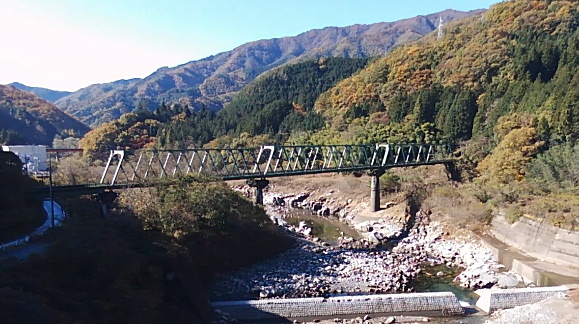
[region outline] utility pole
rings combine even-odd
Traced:
[[[51,224],[53,228],[55,227],[54,210],[53,188],[52,175],[52,171],[51,160],[49,157],[49,193],[51,205]]]

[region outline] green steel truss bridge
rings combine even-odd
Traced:
[[[100,180],[100,184],[112,186],[137,185],[161,179],[192,174],[198,174],[224,180],[252,180],[276,177],[326,173],[376,171],[397,167],[413,166],[449,163],[457,158],[456,146],[447,144],[381,144],[377,145],[337,145],[263,146],[259,148],[227,149],[150,150],[134,151],[112,150]]]
[[[255,188],[255,199],[257,204],[263,204],[263,190],[270,183],[266,178],[327,173],[351,173],[360,174],[364,172],[371,176],[371,209],[375,211],[380,209],[380,190],[379,177],[389,168],[440,164],[451,165],[461,154],[457,146],[449,144],[376,144],[374,145],[338,145],[262,146],[258,148],[223,149],[151,150],[127,151],[123,150],[111,150],[99,183],[68,186],[43,187],[30,194],[57,196],[76,196],[88,194],[99,194],[104,207],[110,206],[117,195],[113,190],[128,188],[149,187],[170,182],[170,178],[188,175],[201,175],[220,180],[246,180],[249,185]]]

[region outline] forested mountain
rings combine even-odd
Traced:
[[[566,228],[577,228],[579,175],[577,171],[579,158],[579,2],[544,0],[540,1],[512,0],[493,5],[484,15],[446,24],[441,38],[433,33],[419,40],[396,48],[386,56],[373,59],[361,71],[344,70],[348,65],[355,66],[363,61],[336,59],[315,60],[282,67],[263,75],[238,93],[236,99],[218,113],[204,109],[196,113],[181,106],[163,107],[166,122],[158,121],[155,136],[149,143],[162,147],[206,146],[211,147],[253,147],[271,143],[300,144],[430,142],[462,143],[462,157],[457,163],[463,179],[472,180],[464,190],[445,189],[438,193],[453,203],[464,194],[469,204],[481,210],[476,218],[487,223],[493,210],[501,207],[511,222],[527,212]],[[111,128],[102,137],[114,143],[123,143],[123,138],[137,138],[134,133]]]
[[[417,42],[399,47],[320,96],[313,110],[326,117],[327,125],[318,132],[295,134],[288,143],[331,143],[462,142],[464,153],[458,165],[464,180],[473,180],[462,190],[442,190],[437,194],[454,206],[455,202],[464,199],[481,210],[475,218],[487,224],[495,211],[500,209],[511,223],[526,215],[551,222],[555,226],[578,230],[579,224],[576,216],[579,211],[579,175],[577,171],[579,154],[579,2],[546,0],[542,1],[515,0],[502,2],[491,7],[483,17],[473,18],[466,22],[448,24],[441,40],[431,34]],[[465,216],[474,212],[465,210]]]
[[[15,88],[11,86],[0,85],[0,143],[5,144],[29,144],[50,145],[57,134],[64,137],[75,136],[83,136],[89,129],[87,126],[68,115],[48,102],[30,93]]]
[[[132,100],[136,93],[134,87],[141,79],[129,79],[127,80],[119,80],[109,83],[91,85],[81,89],[55,102],[56,106],[73,115],[88,125],[94,126],[104,122],[113,120],[124,114],[141,107],[148,107],[148,101],[144,99],[136,107]]]
[[[162,146],[199,146],[224,136],[239,137],[242,133],[246,137],[268,134],[267,141],[284,141],[291,132],[290,142],[333,143],[337,142],[436,141],[456,142],[473,138],[487,141],[487,153],[512,130],[526,126],[533,128],[537,138],[557,143],[577,137],[579,116],[575,107],[578,97],[578,77],[579,45],[577,3],[569,1],[530,1],[515,0],[494,5],[486,14],[446,25],[442,39],[432,34],[418,41],[399,47],[386,56],[378,58],[358,73],[353,72],[365,61],[337,59],[314,60],[282,67],[265,74],[237,94],[236,99],[218,113],[206,110],[160,125],[158,143]],[[353,73],[354,74],[327,91],[326,87]]]
[[[240,91],[234,98],[232,102],[216,113],[204,112],[194,114],[193,118],[186,119],[172,123],[163,127],[160,133],[159,142],[160,146],[176,146],[180,147],[194,145],[199,146],[222,136],[219,146],[229,146],[236,143],[230,141],[230,137],[262,135],[266,134],[272,136],[278,134],[277,141],[283,140],[285,134],[297,131],[311,131],[316,130],[324,126],[324,121],[321,116],[312,111],[315,101],[320,94],[329,89],[341,80],[351,75],[366,65],[369,59],[331,58],[322,58],[276,68],[255,80]]]
[[[366,65],[369,59],[333,58],[324,58],[283,66],[272,70],[259,77],[239,92],[231,103],[218,112],[207,110],[193,111],[186,106],[177,104],[167,105],[163,103],[153,113],[145,108],[123,115],[120,119],[105,123],[88,133],[79,144],[91,154],[102,153],[114,146],[119,146],[134,149],[151,145],[155,143],[159,146],[179,148],[204,145],[214,140],[214,145],[225,147],[251,146],[259,135],[261,140],[282,141],[290,132],[316,130],[324,126],[324,119],[312,111],[314,103],[319,95]]]
[[[9,85],[21,90],[29,92],[49,102],[53,103],[59,99],[66,96],[71,94],[72,92],[63,91],[59,91],[38,87],[32,87],[16,82],[14,82],[9,84]]]
[[[574,1],[529,1],[518,0],[502,2],[491,7],[484,16],[446,25],[443,39],[430,35],[414,43],[399,47],[386,56],[377,60],[359,73],[343,81],[320,97],[314,110],[330,120],[329,127],[308,140],[327,143],[345,138],[365,142],[408,140],[445,140],[454,142],[474,138],[487,138],[493,146],[508,132],[497,136],[497,127],[517,128],[526,123],[536,128],[537,137],[554,139],[576,138],[579,130],[579,111],[576,106],[579,98],[579,31],[578,3]]]
[[[162,68],[145,78],[91,86],[80,90],[57,101],[57,106],[88,124],[93,126],[118,117],[139,107],[153,109],[161,102],[179,102],[193,107],[199,110],[203,106],[210,110],[218,110],[231,100],[232,95],[260,74],[275,67],[301,59],[328,57],[367,57],[383,55],[396,45],[417,39],[435,29],[440,16],[445,22],[478,14],[482,11],[463,12],[451,10],[447,10],[442,12],[394,22],[389,22],[366,25],[355,25],[347,27],[330,27],[306,32],[296,36],[256,41],[239,46],[233,50],[171,68]]]

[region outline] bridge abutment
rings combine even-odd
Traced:
[[[263,189],[264,189],[268,186],[269,182],[269,180],[263,179],[251,179],[253,180],[248,180],[246,183],[250,186],[255,188],[255,203],[259,205],[263,205]]]
[[[375,169],[377,170],[372,170],[367,173],[371,176],[371,182],[370,205],[370,211],[375,212],[380,210],[380,203],[381,205],[380,198],[380,177],[385,173],[385,169]]]

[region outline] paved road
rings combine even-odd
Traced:
[[[47,247],[49,243],[41,242],[34,243],[28,243],[15,247],[9,248],[5,250],[0,250],[0,261],[14,258],[18,260],[25,260],[31,255],[35,253],[42,253]]]

